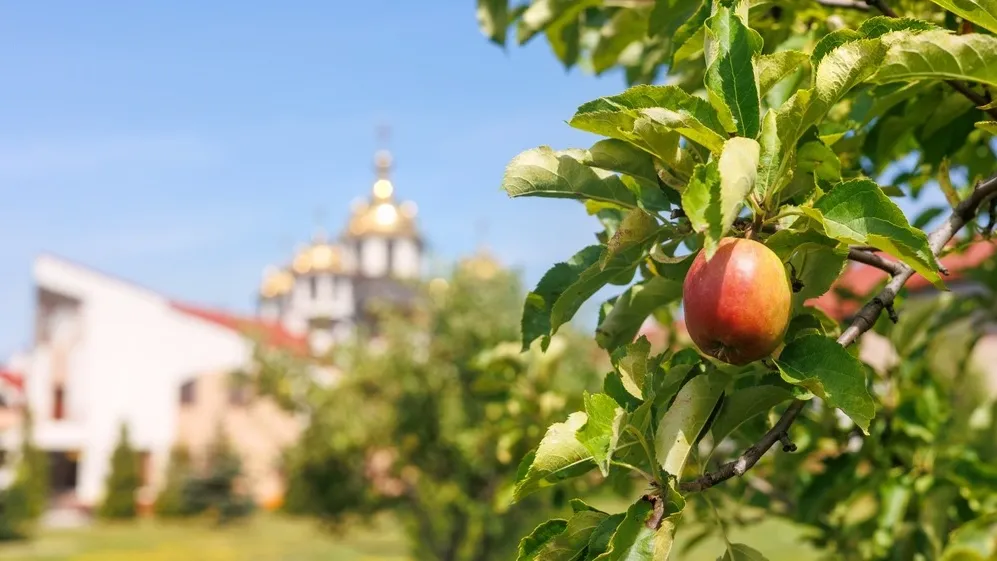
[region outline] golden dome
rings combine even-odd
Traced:
[[[415,219],[418,210],[413,202],[397,203],[394,199],[394,187],[389,177],[392,158],[388,151],[382,150],[375,155],[377,178],[372,187],[371,197],[369,201],[360,203],[355,206],[348,223],[347,230],[348,235],[356,237],[375,234],[397,237],[418,237]]]
[[[268,267],[264,274],[264,278],[260,290],[260,294],[265,298],[273,298],[288,293],[292,289],[294,282],[294,276],[287,270],[274,267]]]
[[[485,280],[491,279],[502,270],[502,266],[499,262],[486,248],[482,247],[474,254],[461,260],[458,265],[460,269],[480,279]]]
[[[342,247],[319,239],[308,246],[298,251],[292,262],[292,268],[295,274],[306,274],[310,272],[327,272],[340,273],[345,272],[346,266]]]

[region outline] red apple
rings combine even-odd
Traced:
[[[790,282],[783,262],[766,246],[753,240],[732,238],[722,238],[714,255],[708,262],[704,250],[697,255],[686,276],[683,287],[684,312],[687,329],[692,340],[702,352],[730,364],[741,365],[769,356],[781,343],[790,318],[792,293]]]

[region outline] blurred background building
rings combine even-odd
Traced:
[[[300,421],[264,399],[254,398],[249,387],[231,383],[232,373],[250,367],[257,342],[292,352],[322,354],[361,328],[377,331],[372,316],[365,311],[378,299],[404,304],[416,295],[411,282],[422,274],[423,242],[417,226],[415,203],[397,201],[391,175],[391,154],[383,150],[375,156],[376,177],[368,199],[353,206],[340,236],[329,239],[321,228],[282,265],[267,267],[258,296],[257,316],[245,317],[185,303],[60,256],[39,255],[32,266],[35,297],[34,334],[32,346],[12,357],[0,374],[0,423],[3,453],[15,452],[21,441],[20,410],[30,408],[36,444],[49,455],[54,510],[87,510],[101,500],[113,450],[123,423],[128,427],[132,444],[140,452],[143,484],[140,501],[149,505],[162,482],[172,447],[182,443],[195,459],[222,428],[242,460],[245,477],[257,502],[264,504],[279,502],[283,492],[279,455],[296,439],[302,427]]]

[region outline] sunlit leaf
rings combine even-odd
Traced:
[[[509,25],[508,0],[478,0],[477,9],[477,18],[480,30],[487,37],[495,43],[499,45],[504,45],[505,43],[508,25]]]
[[[881,66],[868,80],[874,83],[884,83],[922,79],[935,79],[962,80],[997,85],[997,66],[993,62],[997,56],[997,36],[978,34],[955,35],[946,31],[930,31],[912,35],[904,33],[886,34],[882,39],[889,47]]]
[[[583,397],[587,416],[587,423],[577,432],[577,438],[591,454],[597,466],[604,476],[608,474],[613,453],[617,445],[626,415],[624,410],[619,406],[613,398],[605,394],[590,394],[586,392]]]
[[[565,529],[544,546],[537,556],[537,561],[574,561],[580,559],[588,545],[590,537],[599,525],[607,518],[608,514],[588,510],[574,513],[569,520]]]
[[[693,445],[700,434],[723,393],[727,381],[727,376],[714,369],[706,374],[695,377],[683,386],[672,404],[661,418],[655,436],[655,454],[665,472],[677,477],[681,475]]]
[[[763,96],[777,83],[791,74],[808,65],[810,56],[800,51],[792,50],[786,50],[756,57],[755,62],[755,70],[758,75],[758,87],[759,95]]]
[[[510,197],[530,196],[600,201],[630,208],[637,207],[637,201],[635,196],[615,173],[590,167],[579,161],[587,156],[580,151],[555,151],[548,147],[543,146],[520,153],[507,166],[503,179],[502,187]]]
[[[760,552],[742,543],[730,543],[725,554],[717,561],[768,561],[768,559]]]
[[[973,23],[994,33],[997,33],[997,1],[993,0],[931,0],[945,9],[958,15]]]
[[[875,404],[866,387],[866,376],[863,364],[832,339],[819,335],[807,335],[794,340],[787,344],[776,361],[783,379],[790,383],[803,387],[832,406],[838,408],[852,419],[864,432],[868,433],[869,423],[875,415]]]
[[[620,253],[632,249],[636,246],[642,246],[653,240],[658,233],[660,226],[657,220],[651,215],[641,209],[633,209],[626,214],[615,233],[609,241],[605,251],[600,259],[600,266],[605,267]]]
[[[523,311],[522,322],[523,350],[526,350],[535,339],[543,337],[543,348],[547,346],[552,329],[551,316],[555,304],[566,290],[578,281],[581,276],[586,270],[597,266],[603,250],[602,246],[595,245],[584,248],[565,262],[555,264],[541,279],[534,290],[527,295]]]
[[[716,110],[720,121],[728,132],[752,139],[758,134],[760,125],[760,103],[759,92],[753,64],[754,49],[749,38],[749,30],[740,17],[725,5],[719,3],[716,12],[708,19],[706,28],[715,45],[707,70],[706,85],[710,102]]]
[[[520,465],[514,492],[514,500],[518,501],[529,494],[567,479],[579,476],[595,467],[595,463],[590,452],[576,437],[576,433],[588,420],[584,412],[571,413],[566,422],[552,424],[548,429],[538,448],[526,457]]]
[[[848,244],[861,245],[870,245],[897,257],[909,265],[931,282],[944,289],[938,271],[937,261],[923,232],[912,228],[898,206],[885,195],[875,182],[868,179],[854,179],[837,185],[815,203],[813,208],[801,208],[802,212],[816,221],[820,228],[827,236]]]

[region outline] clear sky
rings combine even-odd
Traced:
[[[369,192],[378,123],[391,124],[397,195],[418,202],[420,223],[435,255],[446,260],[476,248],[478,221],[487,219],[487,242],[505,262],[522,268],[528,281],[535,282],[547,266],[591,242],[595,225],[580,206],[565,201],[509,200],[498,188],[504,166],[517,152],[546,142],[556,147],[585,146],[595,139],[564,124],[578,104],[623,89],[619,74],[599,80],[578,72],[564,73],[543,41],[505,52],[478,34],[472,0],[409,1],[169,2],[67,1],[5,3],[0,10],[0,225],[0,359],[28,342],[31,329],[31,259],[46,250],[141,283],[178,299],[250,312],[263,266],[289,260],[295,244],[309,239],[320,208],[328,231],[338,232],[348,215],[350,201]]]
[[[478,221],[487,220],[487,242],[505,263],[522,268],[530,285],[550,266],[594,240],[595,223],[577,203],[547,200],[510,200],[498,189],[504,166],[519,151],[545,143],[558,148],[589,145],[595,138],[565,125],[577,104],[624,89],[620,74],[598,78],[561,69],[541,37],[525,48],[499,49],[478,33],[472,0],[413,2],[398,0],[265,2],[261,1],[163,2],[53,0],[45,2],[9,2],[0,7],[0,226],[0,358],[27,344],[31,330],[31,259],[42,250],[58,254],[150,287],[183,301],[249,312],[264,265],[289,261],[294,246],[310,237],[320,208],[328,231],[339,232],[348,214],[350,201],[369,192],[378,123],[391,125],[397,195],[418,202],[420,223],[435,257],[446,261],[476,248]]]

